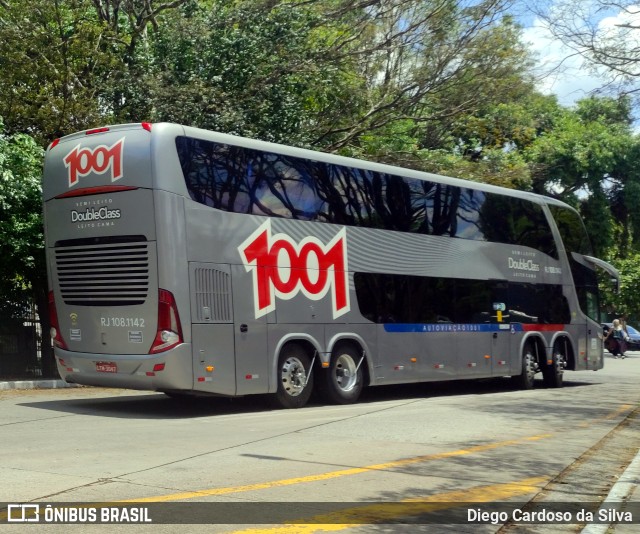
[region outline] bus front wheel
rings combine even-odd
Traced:
[[[292,343],[284,347],[279,357],[278,368],[278,388],[275,396],[275,400],[278,406],[286,408],[299,408],[305,405],[308,401],[311,395],[313,388],[313,376],[311,366],[312,361],[309,354],[302,346]]]
[[[363,366],[365,364],[364,355],[360,352],[351,344],[340,344],[334,350],[331,359],[329,369],[323,370],[320,393],[326,401],[337,404],[346,404],[355,403],[358,399],[362,391],[364,383]]]

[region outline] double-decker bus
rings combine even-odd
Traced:
[[[616,269],[592,256],[588,237],[577,211],[559,201],[534,194],[177,125],[140,123],[88,130],[58,139],[47,148],[43,184],[53,343],[58,370],[67,383],[160,391],[172,396],[203,394],[234,396],[269,393],[282,407],[303,407],[314,389],[331,403],[355,403],[364,386],[511,376],[524,388],[532,388],[538,371],[548,386],[561,387],[565,370],[597,370],[603,366],[596,265],[617,278]]]

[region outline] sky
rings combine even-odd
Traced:
[[[555,94],[558,98],[559,103],[566,106],[571,106],[575,101],[585,97],[603,85],[604,81],[588,71],[583,64],[583,59],[554,38],[543,22],[537,18],[532,21],[532,26],[526,28],[524,32],[524,39],[537,56],[538,89],[545,94]]]
[[[554,38],[543,20],[535,15],[531,7],[539,6],[544,3],[551,5],[556,4],[558,0],[550,0],[543,2],[532,0],[520,0],[516,2],[517,18],[525,27],[523,38],[537,55],[538,59],[537,71],[540,73],[538,87],[540,91],[546,94],[555,94],[562,105],[569,106],[573,105],[575,101],[585,97],[606,84],[606,78],[598,76],[584,65],[584,61],[581,57]],[[593,16],[591,22],[597,25],[602,34],[615,38],[618,23],[629,20],[627,16],[618,9],[613,9]],[[582,0],[582,5],[586,7],[590,0]],[[640,14],[633,22],[640,23]],[[640,11],[640,4],[635,8]]]

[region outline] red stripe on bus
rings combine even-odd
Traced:
[[[546,331],[544,332],[553,331],[561,331],[565,330],[565,325],[561,324],[521,324],[523,331]]]
[[[59,195],[55,197],[56,199],[73,197],[82,196],[86,196],[98,194],[109,193],[124,191],[128,191],[138,189],[138,187],[132,186],[96,186],[94,187],[90,187],[78,189],[66,192]]]

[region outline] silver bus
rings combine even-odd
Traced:
[[[355,403],[364,386],[511,376],[523,388],[532,388],[538,371],[548,387],[561,387],[565,370],[600,370],[603,360],[596,266],[618,277],[614,268],[594,257],[579,213],[557,200],[529,193],[166,123],[138,123],[87,130],[56,140],[47,148],[43,184],[53,346],[60,376],[70,383],[166,392],[169,396],[270,394],[283,407],[303,407],[314,390],[330,403]]]

